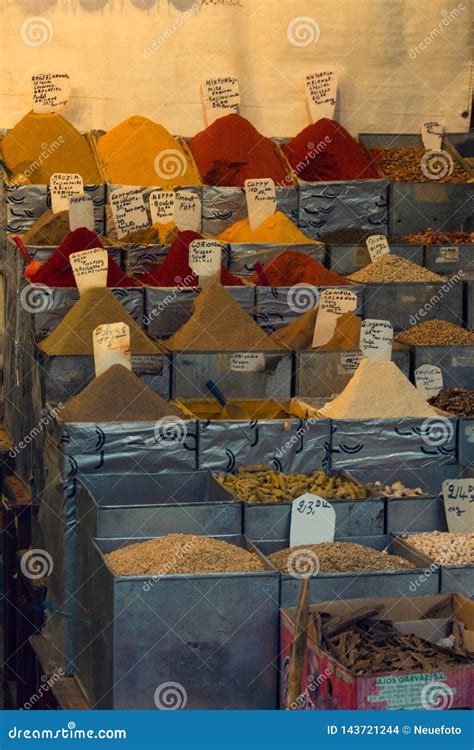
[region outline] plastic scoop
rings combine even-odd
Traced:
[[[27,266],[24,272],[24,276],[29,280],[33,278],[40,268],[44,267],[44,263],[40,261],[34,261],[29,254],[26,247],[21,239],[17,234],[12,238],[15,243],[23,256],[27,264]]]
[[[206,381],[206,386],[211,393],[223,408],[221,415],[222,418],[233,419],[242,419],[247,420],[248,418],[246,413],[243,408],[235,404],[228,403],[221,391],[213,381],[210,380]]]

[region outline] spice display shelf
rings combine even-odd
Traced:
[[[428,556],[419,552],[411,542],[411,533],[401,536],[392,536],[396,544],[405,549],[407,555],[414,552],[422,555],[425,562],[425,569],[431,572],[434,569],[439,570],[439,575],[440,593],[460,593],[466,596],[472,596],[474,584],[474,565],[462,564],[438,564]]]
[[[328,243],[328,247],[329,265],[330,269],[341,274],[352,274],[366,266],[371,262],[369,253],[365,243],[341,244]],[[423,245],[418,245],[411,243],[404,243],[393,241],[388,238],[390,253],[406,259],[418,265],[422,266],[424,262],[424,258]],[[379,232],[374,231],[374,234]]]

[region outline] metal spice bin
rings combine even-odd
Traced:
[[[114,576],[103,555],[134,540],[115,540],[97,539],[92,543],[93,565],[96,571],[90,582],[91,620],[90,656],[92,668],[91,704],[97,709],[156,709],[160,686],[170,681],[179,683],[187,693],[181,707],[188,709],[275,709],[277,704],[277,670],[279,605],[278,600],[279,574],[265,561],[265,571],[243,573],[167,575],[155,581],[146,576]],[[251,543],[243,537],[227,536],[224,540],[255,551]]]
[[[410,542],[411,533],[401,536],[396,536],[392,535],[394,542],[406,551],[402,553],[404,557],[414,552],[422,555],[425,560],[425,567],[430,571],[434,570],[439,571],[439,575],[440,593],[452,593],[457,592],[463,594],[468,597],[472,596],[472,592],[474,587],[474,565],[439,565],[430,558],[417,550]]]
[[[433,272],[441,274],[457,273],[461,271],[466,272],[470,272],[474,271],[474,243],[470,243],[457,245],[450,245],[446,243],[442,245],[438,244],[429,244],[425,245],[424,256],[424,265]]]
[[[427,364],[437,365],[441,368],[444,387],[462,387],[466,389],[474,389],[474,345],[448,345],[442,346],[420,345],[411,347],[412,355],[412,368],[413,372],[422,365]]]
[[[458,440],[458,456],[460,465],[466,467],[474,466],[474,417],[459,417]]]
[[[227,398],[267,398],[279,400],[288,400],[291,395],[292,361],[292,352],[280,350],[267,350],[263,352],[265,362],[264,369],[258,372],[235,372],[230,369],[232,355],[236,352],[212,351],[173,351],[172,356],[172,369],[171,398],[205,398],[210,396],[205,384],[209,378],[215,382]],[[253,353],[258,353],[257,349],[252,349]]]
[[[229,269],[232,273],[243,276],[251,276],[255,271],[255,263],[258,262],[263,266],[275,257],[289,249],[293,251],[302,252],[306,255],[319,262],[325,265],[326,257],[326,246],[323,244],[293,244],[289,246],[285,244],[265,243],[233,243],[229,244],[230,254]]]
[[[365,244],[353,243],[355,244],[328,244],[329,265],[330,269],[341,274],[352,274],[366,266],[371,262],[368,250]],[[423,245],[419,245],[408,243],[391,242],[389,237],[390,253],[406,259],[422,267],[424,259]],[[382,233],[374,229],[374,234]]]
[[[474,272],[467,272],[464,278],[465,302],[465,318],[467,327],[474,330]]]
[[[414,581],[418,580],[417,595],[439,593],[439,576],[435,573],[421,580],[426,565],[424,556],[400,544],[398,540],[385,535],[350,537],[340,538],[336,540],[360,544],[380,550],[387,549],[388,553],[400,556],[414,563],[416,568],[362,572],[330,573],[318,573],[310,577],[309,600],[313,603],[319,601],[369,597],[379,595],[383,589],[384,596],[407,596],[413,593],[411,586]],[[301,585],[301,578],[290,574],[281,573],[280,592],[280,607],[296,606]],[[288,546],[287,541],[263,541],[259,540],[254,543],[266,556]]]

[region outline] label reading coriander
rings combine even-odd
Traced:
[[[387,239],[385,235],[377,234],[378,235],[373,235],[367,238],[366,243],[368,251],[370,256],[371,262],[374,262],[384,255],[388,255],[390,251]]]
[[[442,485],[443,497],[448,530],[453,533],[463,533],[472,532],[474,525],[474,479],[454,479],[450,480],[445,480]]]
[[[355,310],[357,306],[357,296],[352,292],[347,289],[334,288],[332,289],[325,289],[320,296],[319,308],[313,336],[312,347],[315,348],[324,345],[331,339],[334,334],[338,317],[347,312]]]
[[[338,77],[335,69],[328,66],[321,66],[305,77],[305,83],[307,99],[311,123],[323,118],[334,119],[334,113],[337,99]]]
[[[86,194],[70,196],[68,201],[69,211],[69,227],[71,231],[80,228],[85,228],[93,232],[95,228],[94,208],[91,196]]]
[[[365,319],[361,325],[360,348],[365,357],[369,359],[384,360],[391,360],[393,340],[393,327],[389,321],[370,319]]]
[[[202,214],[201,200],[198,194],[184,190],[175,191],[174,217],[174,221],[180,231],[189,230],[199,232],[201,229],[201,212]]]
[[[421,124],[421,134],[423,145],[426,150],[439,150],[442,148],[443,132],[443,127],[438,121],[428,121]]]
[[[105,324],[100,325],[94,329],[93,334],[94,361],[96,377],[100,376],[104,372],[113,365],[118,364],[122,365],[131,371],[130,336],[130,330],[128,325],[122,322],[117,323]]]
[[[424,364],[417,368],[414,373],[416,386],[417,388],[426,400],[437,395],[443,387],[443,377],[441,369],[437,366],[428,364]]]
[[[70,173],[56,173],[51,175],[50,182],[51,203],[53,213],[57,213],[61,211],[69,210],[69,199],[73,196],[82,196],[84,191],[83,186],[83,181],[81,175]]]
[[[264,178],[260,179],[247,179],[244,183],[249,221],[251,230],[255,230],[259,226],[269,217],[275,213],[277,205],[275,183],[271,178]]]
[[[222,256],[222,244],[218,241],[210,239],[193,240],[189,246],[189,265],[199,278],[199,286],[203,287],[215,281],[220,279]]]
[[[265,360],[263,352],[237,352],[232,354],[230,362],[230,370],[236,372],[262,372],[265,368]]]
[[[149,200],[151,219],[152,224],[159,223],[164,224],[171,223],[174,217],[175,195],[174,191],[162,189],[156,189],[150,195]]]
[[[312,493],[305,493],[293,501],[291,512],[290,541],[290,547],[307,544],[315,544],[334,541],[336,515],[333,506],[326,500]],[[312,575],[317,574],[318,570],[311,570]],[[308,559],[309,567],[312,568],[311,559]],[[315,564],[317,568],[317,558]]]
[[[203,107],[204,119],[205,126],[207,127],[217,119],[226,115],[239,112],[240,100],[240,92],[237,78],[230,76],[224,77],[217,77],[206,79],[201,86],[201,99]]]
[[[71,84],[68,73],[39,73],[32,76],[32,111],[38,114],[51,113],[64,107],[67,103],[70,94]]]
[[[105,287],[107,282],[108,264],[109,257],[106,249],[102,248],[94,248],[74,253],[70,255],[69,259],[79,293],[81,296],[86,289],[101,287]]]
[[[142,193],[140,188],[128,187],[125,187],[114,190],[110,195],[110,202],[113,218],[117,231],[118,238],[121,238],[132,232],[146,229],[149,225],[149,221]]]

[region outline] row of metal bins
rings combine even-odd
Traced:
[[[291,572],[279,574],[265,556],[288,545],[288,535],[281,525],[282,516],[289,514],[289,506],[268,505],[249,509],[205,472],[169,474],[104,474],[76,477],[74,500],[67,500],[63,526],[58,525],[56,503],[42,504],[34,532],[55,563],[48,579],[46,635],[52,638],[64,656],[63,670],[76,675],[93,708],[146,709],[156,706],[156,691],[169,683],[186,692],[186,708],[271,709],[277,706],[278,608],[295,605],[301,580]],[[398,533],[445,528],[439,489],[443,479],[460,475],[459,466],[414,474],[402,471],[404,481],[416,480],[429,495],[401,499],[374,497],[364,501],[336,501],[336,537],[396,553],[416,564],[412,569],[355,574],[315,574],[311,579],[311,601],[334,600],[344,592],[345,599],[379,595],[381,585],[385,595],[409,596],[458,590],[472,582],[472,566],[438,567],[411,548],[409,541]],[[120,577],[113,573],[105,558],[106,553],[130,543],[175,532],[218,537],[263,555],[264,571],[238,574],[204,574]],[[266,524],[266,537],[250,539],[256,530],[255,513],[261,510],[260,529]],[[389,476],[379,467],[376,477],[383,480]]]

